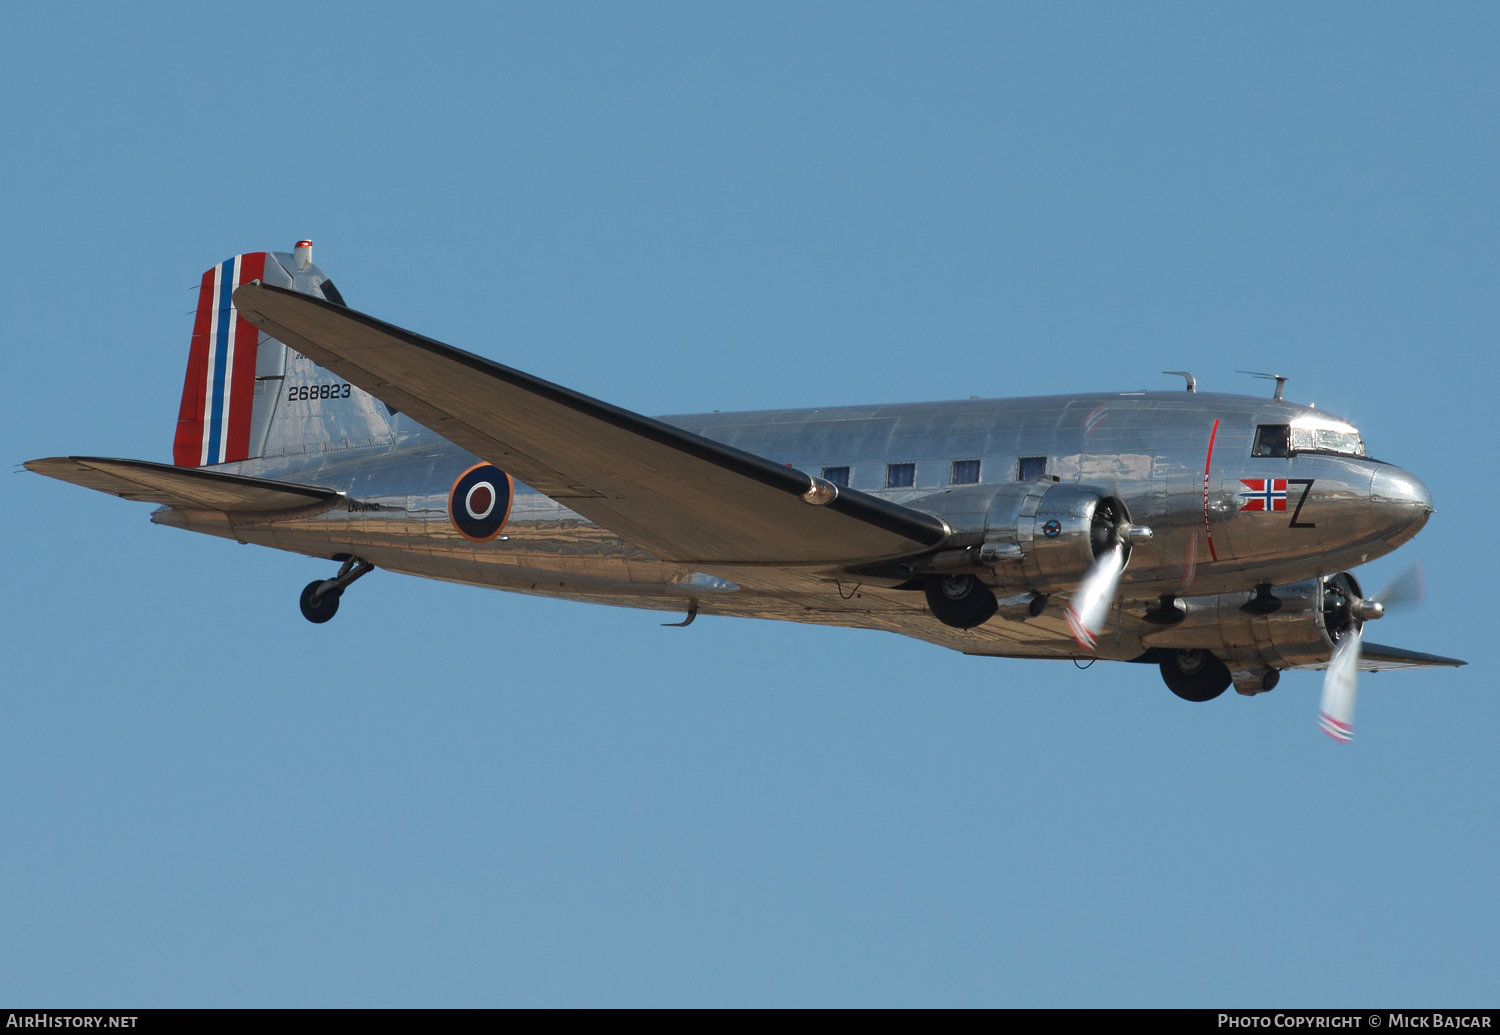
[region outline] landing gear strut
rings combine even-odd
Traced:
[[[308,621],[319,624],[329,621],[337,612],[341,595],[348,586],[374,568],[373,564],[351,555],[346,557],[340,570],[332,580],[316,580],[308,584],[301,593],[299,603],[302,614]]]
[[[1209,651],[1198,649],[1161,649],[1159,653],[1159,665],[1163,680],[1171,691],[1182,699],[1195,702],[1206,702],[1219,696],[1232,684],[1232,676],[1226,665]]]

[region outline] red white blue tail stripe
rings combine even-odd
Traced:
[[[253,408],[258,330],[237,313],[232,302],[233,291],[241,284],[264,277],[265,252],[235,256],[203,273],[174,447],[174,462],[180,466],[205,466],[248,458],[250,419]]]

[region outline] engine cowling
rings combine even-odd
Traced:
[[[1096,486],[1033,482],[958,487],[907,504],[943,517],[954,531],[951,547],[899,570],[906,576],[915,572],[958,571],[975,572],[1010,594],[1023,590],[1046,594],[1075,590],[1098,556],[1118,544],[1124,545],[1128,562],[1132,527],[1124,502],[1107,490]]]
[[[1076,587],[1100,555],[1118,545],[1124,547],[1127,563],[1130,549],[1127,534],[1131,526],[1128,513],[1122,501],[1105,491],[1091,486],[1054,484],[1042,496],[1029,520],[1022,514],[1017,515],[1016,527],[1022,540],[1029,531],[1029,550],[1022,541],[1022,567],[1030,586],[1043,593],[1065,592]]]

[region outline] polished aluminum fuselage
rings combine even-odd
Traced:
[[[1094,486],[1124,501],[1131,521],[1154,530],[1154,538],[1135,547],[1124,577],[1113,635],[1100,638],[1099,657],[1130,658],[1171,636],[1133,619],[1162,593],[1186,597],[1247,591],[1258,585],[1291,583],[1353,567],[1388,553],[1417,533],[1432,510],[1422,482],[1395,466],[1365,457],[1304,453],[1286,459],[1250,456],[1257,424],[1285,424],[1320,410],[1263,398],[1180,392],[1122,393],[671,416],[665,422],[819,476],[829,467],[848,467],[850,487],[940,514],[942,497],[976,490],[951,484],[955,461],[980,461],[980,487],[1018,481],[1020,459],[1046,457],[1041,483]],[[1059,614],[1021,623],[995,620],[971,631],[942,627],[926,610],[921,593],[839,570],[739,565],[699,571],[661,560],[521,484],[502,538],[479,544],[461,537],[448,516],[450,487],[478,458],[399,414],[388,433],[224,465],[219,470],[337,489],[349,498],[337,508],[246,520],[209,512],[157,511],[155,521],[312,556],[358,555],[390,571],[515,591],[636,607],[761,617],[891,630],[978,654],[1057,657],[1077,652]],[[1245,479],[1295,479],[1285,512],[1244,511]],[[887,488],[888,464],[915,464],[912,486]],[[1002,566],[992,580],[1003,595],[1008,576]]]

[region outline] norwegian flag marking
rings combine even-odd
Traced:
[[[1285,512],[1287,499],[1287,479],[1239,479],[1249,490],[1238,494],[1247,501],[1239,510],[1254,512]]]

